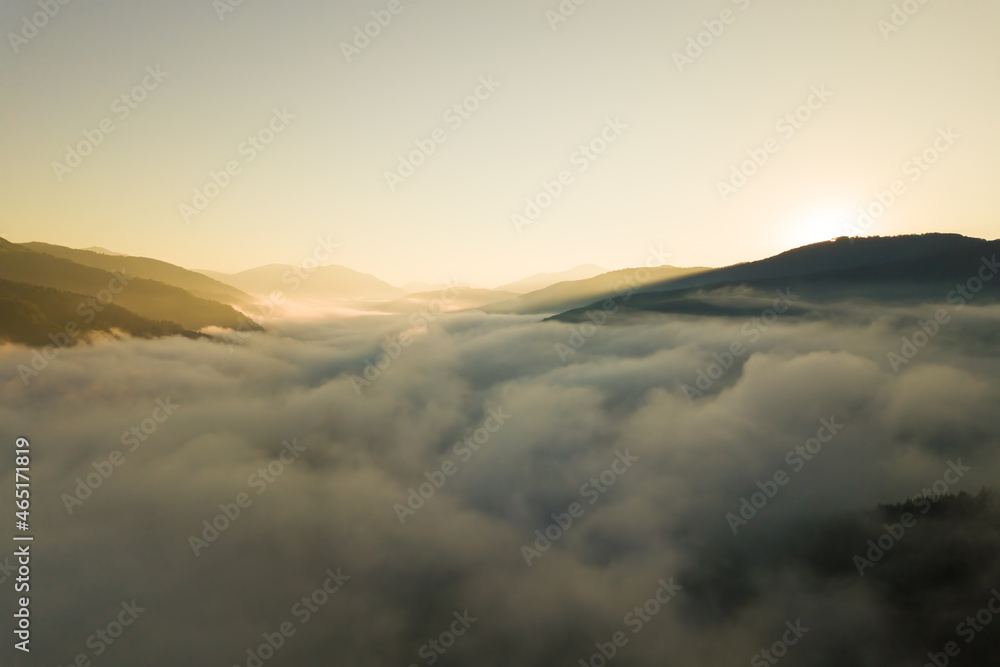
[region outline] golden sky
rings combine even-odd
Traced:
[[[394,282],[459,280],[491,285],[590,262],[610,268],[642,265],[655,246],[676,265],[724,265],[847,233],[888,234],[943,231],[997,237],[996,159],[1000,152],[999,4],[986,0],[896,3],[866,0],[818,3],[789,0],[722,0],[679,3],[591,0],[578,8],[570,2],[401,0],[364,2],[184,0],[166,3],[7,0],[0,8],[0,25],[7,31],[0,49],[0,236],[151,256],[193,268],[237,271],[272,262],[294,263],[311,254],[319,236],[341,243],[335,262]],[[858,208],[878,212],[885,211],[858,229]]]

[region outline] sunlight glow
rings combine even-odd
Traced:
[[[851,210],[846,207],[828,207],[817,209],[795,218],[788,233],[791,248],[830,240],[838,237],[848,235],[853,221]]]

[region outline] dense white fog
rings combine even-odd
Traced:
[[[895,310],[848,304],[820,308],[804,305],[808,313],[746,328],[749,320],[617,313],[595,328],[523,317],[458,314],[431,318],[367,317],[274,323],[237,346],[179,338],[95,344],[64,350],[25,385],[19,372],[33,351],[11,346],[0,349],[0,412],[5,443],[23,435],[31,441],[34,503],[33,605],[39,661],[68,666],[82,653],[95,665],[497,665],[603,665],[602,649],[619,666],[769,664],[762,649],[801,665],[918,665],[953,638],[968,655],[991,638],[965,643],[953,628],[987,604],[999,579],[996,532],[961,535],[961,563],[979,563],[940,590],[916,564],[910,575],[900,566],[949,547],[947,540],[925,540],[932,515],[914,511],[916,526],[860,576],[856,561],[885,530],[867,511],[921,495],[929,508],[941,491],[974,493],[994,485],[999,471],[997,308],[937,306]],[[943,307],[950,316],[895,372],[891,359]],[[865,530],[839,533],[823,526],[856,520]],[[8,558],[0,587],[14,587]],[[910,586],[914,598],[901,602],[894,593]],[[925,616],[907,616],[908,604]]]

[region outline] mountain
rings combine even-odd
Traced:
[[[56,345],[60,347],[72,346],[88,334],[98,331],[114,335],[120,332],[134,337],[147,338],[180,334],[190,336],[197,335],[174,323],[148,320],[114,304],[104,306],[101,311],[84,308],[82,317],[78,310],[87,297],[50,288],[24,284],[0,279],[0,341],[35,346]]]
[[[563,282],[501,302],[488,305],[481,310],[489,313],[506,314],[532,314],[555,313],[586,305],[609,294],[613,296],[618,289],[634,289],[652,283],[659,283],[669,279],[701,273],[710,270],[702,267],[688,268],[662,266],[648,269],[625,269],[606,273],[589,279]],[[640,280],[641,271],[648,273],[645,280]]]
[[[85,250],[102,254],[106,255],[119,256],[125,256],[125,255],[111,251],[102,247],[97,246],[94,246],[83,249]]]
[[[410,294],[402,298],[378,305],[373,308],[384,312],[403,313],[414,312],[424,309],[437,309],[431,312],[451,312],[459,310],[466,310],[477,309],[487,305],[518,297],[516,293],[503,291],[461,286],[457,286],[453,288],[445,288]]]
[[[401,286],[400,288],[403,293],[408,295],[426,292],[430,292],[436,290],[445,289],[447,286],[443,284],[436,284],[421,282],[411,282]]]
[[[607,269],[591,264],[585,264],[566,271],[557,273],[540,273],[518,281],[497,287],[496,290],[510,292],[517,294],[525,294],[543,289],[561,282],[585,280],[606,273]]]
[[[871,267],[931,257],[945,252],[973,248],[986,241],[953,234],[925,234],[890,237],[841,238],[793,249],[769,258],[708,271],[678,280],[673,279],[647,285],[641,291],[645,292],[763,281],[795,276],[806,276]]]
[[[212,273],[211,275],[253,295],[263,297],[280,290],[291,301],[324,302],[351,300],[380,300],[397,298],[405,294],[402,290],[386,283],[373,276],[335,265],[320,267],[312,271],[288,265],[272,264],[233,274]]]
[[[995,261],[1000,252],[1000,242],[948,234],[927,234],[893,237],[841,238],[798,248],[766,259],[645,285],[627,300],[618,299],[627,309],[704,315],[719,314],[742,316],[760,295],[789,288],[800,300],[822,303],[859,299],[888,304],[939,303],[955,297],[957,287],[977,278],[985,260]],[[1000,279],[985,281],[976,297],[978,304],[1000,301]],[[585,305],[573,304],[556,319],[577,320],[589,309],[600,308],[600,297]],[[614,295],[609,292],[601,296],[607,298]]]
[[[0,239],[0,279],[59,290],[82,296],[102,305],[112,303],[148,320],[173,322],[188,330],[197,330],[211,326],[234,329],[241,326],[260,328],[229,305],[197,297],[178,287],[128,274],[121,277],[112,272],[82,264]]]
[[[253,300],[249,295],[229,285],[194,271],[189,270],[155,259],[123,255],[98,248],[79,250],[45,243],[33,242],[20,245],[31,250],[70,260],[79,264],[108,271],[124,271],[128,274],[180,288],[200,298],[245,308]]]
[[[225,273],[206,269],[193,269],[194,272],[201,274],[211,279],[229,286],[234,289],[238,289],[230,281],[232,278],[232,274]]]
[[[449,285],[445,283],[429,283],[417,281],[406,283],[399,288],[404,295],[411,295],[430,292],[439,292],[448,289]],[[475,285],[475,289],[481,289],[481,288]],[[520,293],[514,293],[515,296]]]

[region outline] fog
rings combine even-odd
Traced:
[[[4,442],[27,436],[33,453],[32,664],[71,665],[80,653],[95,665],[555,665],[604,664],[602,649],[620,666],[773,664],[758,654],[776,644],[789,665],[921,665],[952,640],[962,649],[954,664],[978,664],[998,646],[995,626],[966,644],[955,628],[986,605],[1000,580],[997,522],[950,521],[948,499],[925,496],[928,513],[910,507],[917,523],[860,576],[855,562],[884,531],[878,504],[903,502],[930,491],[976,494],[1000,473],[996,336],[1000,307],[898,308],[842,303],[811,306],[745,333],[748,320],[618,312],[600,326],[471,313],[270,322],[237,345],[206,340],[104,341],[63,351],[25,385],[17,369],[33,352],[13,345],[0,349],[0,411]],[[134,600],[143,611],[109,644],[94,638]],[[900,350],[942,308],[950,319],[907,358]],[[741,503],[759,492],[767,503],[750,518]],[[267,633],[280,647],[256,658]],[[1,587],[11,592],[14,577],[0,570]],[[4,488],[12,489],[13,473],[4,459]],[[12,595],[4,595],[2,613],[13,613]],[[888,354],[906,357],[896,373]],[[283,623],[295,633],[275,639]],[[737,341],[746,352],[727,357]]]

